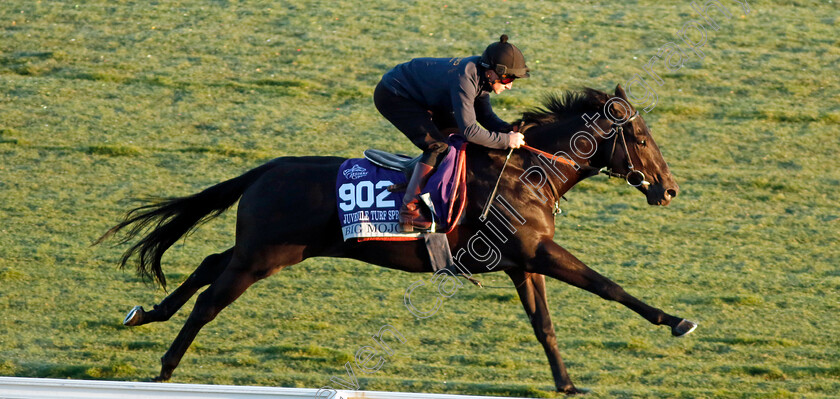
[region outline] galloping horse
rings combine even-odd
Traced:
[[[577,394],[560,356],[546,298],[544,276],[552,277],[624,305],[656,325],[667,325],[675,337],[690,333],[697,325],[646,304],[625,292],[620,286],[591,269],[553,241],[555,226],[552,204],[577,183],[605,168],[608,174],[623,177],[645,195],[650,205],[667,205],[679,190],[643,119],[629,103],[623,89],[617,85],[614,97],[591,88],[549,97],[543,107],[525,113],[521,121],[529,127],[524,136],[532,151],[522,149],[508,153],[475,145],[467,146],[467,190],[469,197],[462,220],[446,237],[454,250],[468,246],[469,239],[487,227],[480,215],[504,164],[504,174],[498,182],[496,198],[503,198],[508,211],[517,214],[515,228],[508,227],[510,237],[495,244],[500,255],[491,271],[482,260],[461,255],[458,266],[469,273],[504,271],[512,280],[534,330],[547,355],[557,391]],[[141,240],[125,252],[120,262],[123,267],[136,254],[138,258],[138,273],[166,286],[160,262],[163,254],[177,240],[199,224],[221,214],[239,200],[234,247],[206,257],[196,270],[176,289],[150,311],[135,306],[123,323],[132,326],[167,320],[203,286],[210,284],[199,296],[184,326],[161,360],[162,368],[155,381],[167,381],[201,328],[208,323],[255,282],[311,257],[344,257],[406,272],[427,273],[433,270],[423,241],[343,241],[337,215],[335,183],[343,157],[279,157],[241,175],[186,197],[165,199],[130,211],[124,221],[110,229],[97,243],[130,225],[123,243],[153,227]]]

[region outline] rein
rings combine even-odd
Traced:
[[[629,170],[628,172],[623,174],[616,172],[609,166],[603,168],[600,172],[610,177],[615,177],[622,178],[630,185],[634,187],[646,187],[650,185],[650,182],[646,181],[646,177],[642,171],[635,169],[630,154],[623,128],[625,124],[633,121],[639,116],[639,112],[635,110],[632,116],[622,122],[612,121],[611,129],[615,129],[612,148],[608,162],[612,162],[619,136],[621,138],[622,146],[625,152]],[[580,167],[575,162],[565,157],[558,156],[525,144],[520,147],[525,149],[536,155],[540,155],[556,162],[575,167]],[[548,181],[556,198],[557,192],[551,179],[549,177]],[[554,215],[560,213],[559,200],[555,204]],[[487,205],[489,206],[489,200]]]
[[[565,158],[557,156],[530,146],[526,144],[524,144],[520,147],[536,154],[545,156],[553,161],[562,163],[571,166],[575,166],[576,163]]]
[[[600,172],[609,176],[625,179],[629,185],[636,187],[640,186],[645,187],[649,186],[650,182],[646,181],[646,177],[642,171],[635,169],[627,144],[623,129],[624,125],[636,119],[639,115],[637,109],[631,117],[619,123],[616,121],[612,121],[611,128],[616,130],[614,135],[612,148],[608,162],[611,162],[615,154],[615,150],[620,136],[622,145],[626,155],[629,171],[623,174],[616,172],[609,166],[603,168]],[[566,158],[554,155],[542,150],[526,145],[522,145],[521,147],[535,154],[541,155],[555,162],[559,162],[571,166],[577,166],[576,163]]]

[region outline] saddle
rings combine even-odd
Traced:
[[[387,169],[404,173],[408,179],[417,163],[419,163],[421,156],[418,156],[414,158],[404,154],[392,153],[376,149],[368,149],[364,151],[364,157],[376,166]]]
[[[342,230],[345,239],[419,239],[420,235],[407,235],[398,231],[399,206],[402,202],[406,184],[420,158],[373,149],[364,151],[364,158],[348,159],[339,168],[336,184],[336,193]],[[441,161],[435,172],[430,176],[420,197],[422,201],[433,215],[437,225],[434,231],[448,232],[457,224],[466,204],[466,158],[465,154],[466,142],[454,135],[450,140],[450,149]]]

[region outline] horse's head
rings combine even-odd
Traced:
[[[615,91],[615,97],[622,100],[608,101],[604,109],[612,123],[613,134],[602,142],[601,148],[608,154],[606,161],[607,174],[626,178],[627,182],[645,194],[650,205],[668,205],[672,198],[676,197],[679,191],[679,187],[670,172],[669,168],[651,134],[644,120],[630,103],[623,89],[618,85]]]
[[[618,84],[614,95],[586,87],[583,91],[568,91],[561,95],[549,95],[544,103],[544,108],[538,108],[525,112],[519,122],[523,124],[523,129],[531,127],[525,134],[530,151],[541,153],[545,164],[550,166],[555,175],[563,175],[562,181],[567,184],[562,188],[567,190],[577,182],[565,179],[565,173],[557,168],[558,163],[569,165],[579,172],[578,177],[583,178],[597,174],[599,169],[604,168],[606,174],[623,178],[646,195],[649,205],[668,205],[679,189],[644,120],[630,103],[623,89]]]

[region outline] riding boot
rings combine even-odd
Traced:
[[[420,162],[415,166],[410,180],[407,185],[405,195],[400,209],[399,218],[400,231],[404,233],[412,233],[416,227],[421,230],[428,230],[431,226],[431,221],[427,220],[420,212],[419,201],[419,195],[435,168]]]

